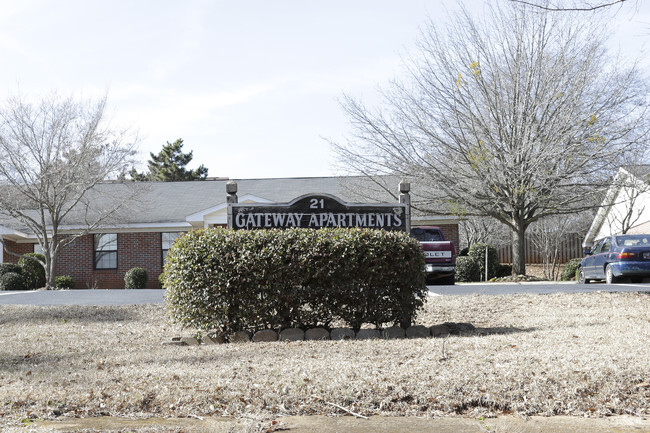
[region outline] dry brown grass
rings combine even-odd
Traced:
[[[162,305],[115,307],[46,307],[0,306],[0,418],[11,424],[30,417],[43,419],[61,416],[218,416],[223,415],[264,417],[268,416],[342,413],[332,402],[364,415],[410,415],[431,416],[457,414],[471,416],[555,414],[598,416],[613,414],[650,415],[650,296],[646,294],[597,292],[585,294],[432,297],[417,321],[430,326],[444,321],[469,322],[482,329],[471,335],[440,339],[233,344],[220,346],[174,347],[160,344],[181,332],[167,322]]]

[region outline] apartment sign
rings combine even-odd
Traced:
[[[357,227],[361,228],[382,229],[390,231],[407,231],[407,205],[402,203],[388,204],[354,204],[346,203],[334,196],[326,194],[300,196],[289,203],[270,204],[230,203],[228,209],[228,217],[229,227],[236,229],[247,229],[332,228],[336,227],[345,228]]]

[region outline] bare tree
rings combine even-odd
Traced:
[[[476,19],[466,10],[450,18],[446,27],[440,29],[431,22],[420,37],[416,55],[407,63],[407,77],[402,81],[394,80],[383,92],[383,105],[374,110],[368,109],[360,102],[346,95],[342,104],[352,124],[353,136],[344,143],[332,143],[341,161],[350,171],[369,175],[394,174],[428,186],[420,197],[413,197],[415,205],[435,213],[491,216],[509,227],[513,235],[513,273],[525,274],[524,235],[530,223],[549,215],[575,212],[594,201],[584,199],[606,187],[617,162],[629,149],[642,145],[649,132],[643,118],[647,111],[647,90],[635,66],[627,68],[607,55],[601,24],[580,14],[553,14],[517,4],[495,2],[483,19]]]
[[[560,262],[562,249],[570,238],[577,235],[579,238],[583,238],[586,233],[593,218],[593,212],[588,211],[575,214],[551,215],[537,221],[531,225],[529,238],[536,250],[541,254],[544,277],[553,280],[557,280],[561,272]]]
[[[490,217],[470,216],[465,216],[460,222],[459,229],[459,233],[461,240],[461,247],[468,248],[474,244],[479,243],[485,243],[493,246],[498,249],[502,247],[510,244],[508,237],[508,229],[501,223],[495,219]]]
[[[547,11],[555,12],[568,11],[575,11],[586,12],[595,11],[601,9],[610,8],[615,6],[622,7],[624,3],[637,3],[626,0],[589,1],[579,0],[568,2],[566,0],[560,1],[555,1],[543,0],[539,1],[531,0],[512,0],[510,1],[529,6],[532,6]]]
[[[93,202],[99,193],[95,189],[101,182],[114,176],[131,165],[134,152],[135,138],[126,131],[117,131],[107,125],[104,116],[106,97],[93,101],[82,101],[53,94],[35,103],[18,96],[11,97],[0,109],[0,213],[19,223],[26,231],[34,234],[43,251],[47,285],[54,286],[55,270],[57,255],[62,247],[99,226],[117,213],[131,196],[123,189],[120,197],[104,198],[103,207]],[[15,254],[3,239],[3,248],[10,254]],[[77,226],[72,230],[65,230],[72,220]]]

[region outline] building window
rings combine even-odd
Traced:
[[[43,254],[43,251],[41,245],[39,243],[35,243],[33,248],[33,252],[39,254]]]
[[[168,251],[171,247],[176,239],[184,234],[184,232],[161,232],[162,240],[162,262],[164,265]]]
[[[95,269],[117,269],[117,260],[118,256],[117,251],[117,234],[94,234],[94,263]]]

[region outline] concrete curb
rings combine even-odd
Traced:
[[[29,426],[29,431],[38,432],[73,432],[91,429],[100,431],[129,429],[136,432],[140,429],[165,428],[181,428],[186,432],[209,432],[223,433],[237,431],[245,426],[262,428],[266,431],[287,431],[293,433],[333,433],[337,432],[358,433],[399,433],[408,432],[431,433],[483,433],[487,431],[496,431],[530,433],[540,433],[544,432],[565,433],[583,432],[590,433],[650,433],[650,419],[627,416],[618,416],[602,418],[590,418],[563,416],[545,417],[533,416],[525,419],[512,416],[506,416],[484,420],[456,417],[428,418],[371,416],[368,420],[348,416],[290,416],[260,421],[219,417],[169,418],[152,418],[139,420],[111,417],[83,418],[79,419],[63,419],[52,421],[37,421]],[[17,427],[18,431],[25,431],[25,427]]]

